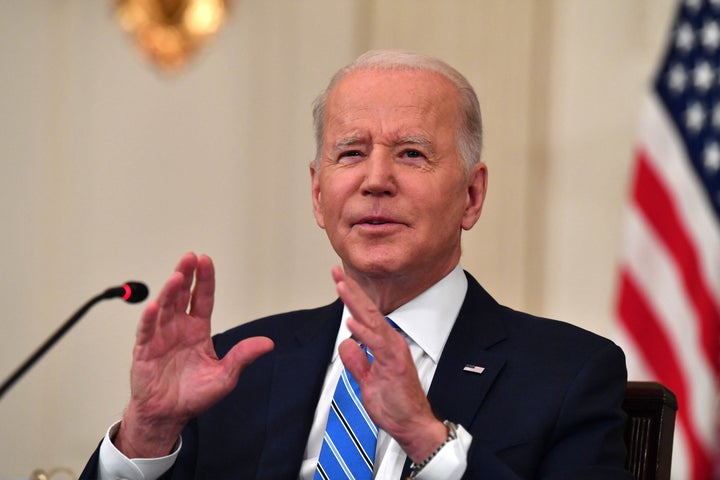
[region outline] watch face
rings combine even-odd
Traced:
[[[452,440],[457,438],[457,425],[449,420],[446,420],[442,423],[446,426],[448,430],[448,441]]]

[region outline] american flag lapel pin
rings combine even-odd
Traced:
[[[477,374],[481,374],[484,372],[485,368],[480,366],[470,364],[466,364],[462,371],[464,371]]]

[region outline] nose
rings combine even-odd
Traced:
[[[363,195],[378,196],[394,196],[397,192],[396,165],[390,153],[379,149],[374,149],[364,163],[366,170],[361,188]]]

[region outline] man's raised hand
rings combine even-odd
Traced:
[[[413,461],[419,462],[427,458],[447,437],[447,428],[434,415],[427,399],[405,339],[389,325],[384,316],[356,282],[337,267],[332,272],[339,295],[353,316],[347,320],[347,325],[353,336],[340,344],[339,353],[343,363],[360,387],[363,404],[372,420],[395,439]],[[375,359],[371,364],[357,342],[367,346]]]
[[[131,372],[131,399],[114,442],[117,448],[130,458],[143,458],[163,456],[170,452],[185,424],[192,418],[202,413],[228,394],[235,386],[242,370],[260,356],[273,349],[273,342],[265,337],[248,338],[235,345],[223,359],[218,359],[212,343],[210,320],[213,308],[215,285],[214,268],[211,257],[189,253],[182,257],[175,270],[162,289],[156,300],[149,302],[139,322]]]

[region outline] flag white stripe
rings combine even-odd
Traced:
[[[671,480],[687,480],[691,478],[690,451],[687,438],[687,433],[683,425],[676,422],[676,427],[673,439],[673,451],[671,469]]]

